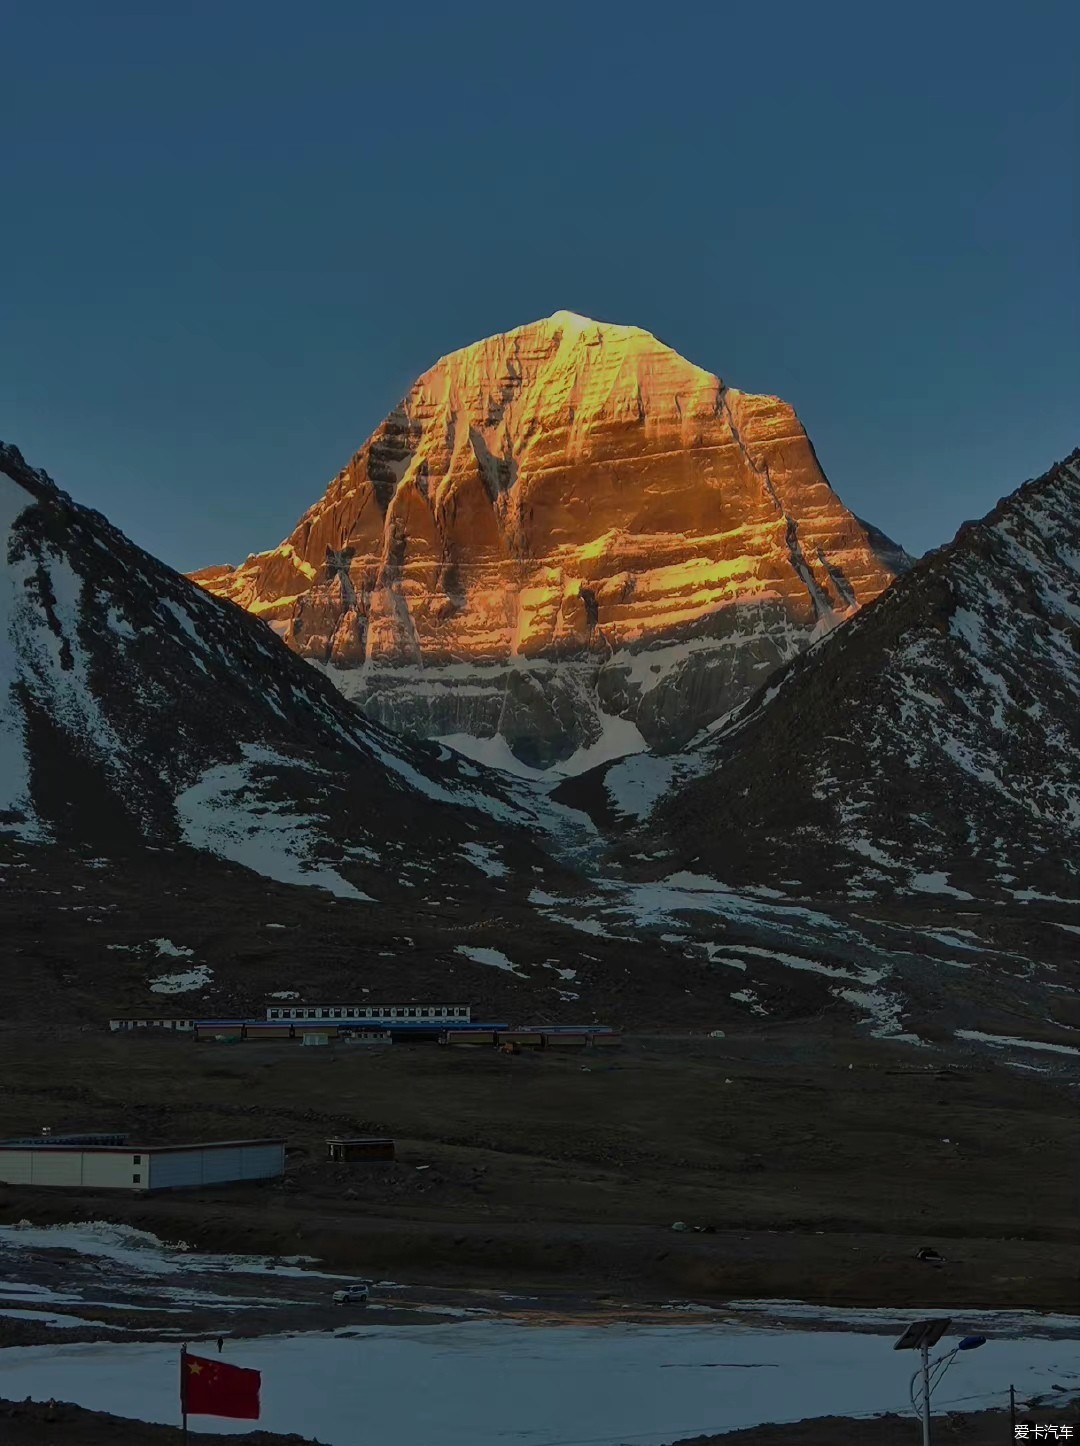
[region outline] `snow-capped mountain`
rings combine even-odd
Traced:
[[[7,1016],[96,1021],[121,1008],[248,1012],[270,997],[459,996],[499,1019],[588,1018],[695,1029],[789,1022],[941,1042],[1028,1037],[1066,1062],[1076,1055],[1073,944],[1080,922],[1071,843],[1076,833],[1080,455],[1025,488],[796,660],[736,716],[678,755],[641,754],[556,787],[489,771],[440,746],[408,742],[375,724],[254,616],[204,592],[133,545],[98,514],[77,505],[10,448],[0,448],[0,784],[0,907]]]
[[[776,677],[766,691],[680,759],[684,782],[659,804],[649,826],[678,859],[719,867],[730,881],[763,883],[833,899],[873,900],[907,908],[983,901],[1017,913],[1054,914],[1056,902],[1080,900],[1080,451],[999,503],[983,521],[965,525],[951,544],[926,557],[870,606]],[[611,790],[627,787],[626,764],[607,775]]]
[[[752,694],[774,669],[875,596],[909,563],[900,548],[850,514],[831,489],[794,411],[776,398],[745,394],[689,362],[645,331],[562,312],[446,356],[422,376],[280,546],[234,567],[209,567],[194,580],[270,622],[292,649],[319,666],[373,718],[412,736],[440,737],[486,761],[575,772],[644,747],[670,751]]]

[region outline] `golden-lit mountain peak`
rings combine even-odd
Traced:
[[[206,568],[195,580],[267,619],[293,649],[332,669],[331,676],[380,720],[428,736],[500,734],[525,759],[551,762],[605,729],[604,714],[659,746],[680,742],[755,690],[774,667],[886,587],[903,555],[852,517],[833,492],[792,409],[776,398],[740,393],[641,329],[562,312],[451,352],[423,374],[279,547],[232,568]]]
[[[722,384],[719,378],[692,364],[648,332],[637,327],[596,321],[571,311],[557,311],[553,316],[480,340],[443,357],[420,378],[400,407],[406,416],[427,415],[432,408],[449,410],[456,424],[478,429],[502,453],[508,436],[517,445],[570,419],[572,432],[566,444],[577,453],[587,446],[589,430],[602,419],[633,416],[656,423],[717,414]]]
[[[569,310],[557,310],[548,320],[554,324],[579,329],[589,326],[600,326],[601,324],[590,318]]]

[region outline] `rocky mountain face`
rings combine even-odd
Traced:
[[[681,776],[650,816],[653,846],[688,864],[715,869],[734,884],[758,883],[828,898],[960,910],[988,902],[995,911],[1056,917],[1054,906],[1080,900],[1080,458],[1080,451],[1002,501],[983,521],[965,526],[952,543],[923,559],[877,601],[778,675],[764,692],[680,760]],[[626,787],[626,764],[609,771],[608,788]]]
[[[232,567],[211,567],[192,575],[196,583],[267,621],[295,652],[321,667],[369,716],[406,735],[443,738],[490,761],[572,771],[636,749],[672,750],[752,695],[775,669],[880,593],[909,562],[897,546],[852,515],[832,491],[793,409],[775,398],[749,395],[691,364],[644,331],[562,312],[446,356],[421,377],[279,547]]]

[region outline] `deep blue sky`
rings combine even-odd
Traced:
[[[816,3],[431,3],[227,1],[9,3],[4,7],[2,310],[0,433],[149,549],[182,569],[240,557],[277,542],[418,374],[451,348],[563,308],[644,327],[737,387],[778,393],[796,405],[843,500],[917,552],[947,539],[958,525],[1080,442],[1077,77],[1080,7],[1072,0]]]

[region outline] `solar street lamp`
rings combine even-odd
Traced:
[[[916,1349],[920,1351],[921,1365],[911,1378],[909,1392],[913,1410],[921,1418],[923,1446],[931,1446],[931,1426],[930,1407],[932,1391],[939,1382],[958,1352],[976,1349],[985,1343],[986,1337],[977,1335],[965,1336],[957,1345],[933,1361],[929,1360],[929,1351],[941,1338],[952,1322],[948,1317],[913,1322],[894,1345],[894,1349]]]

